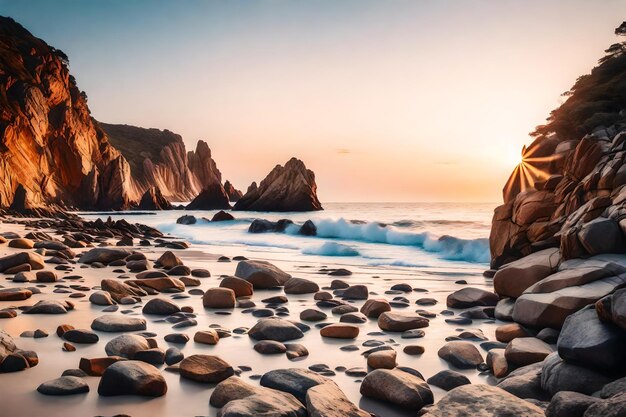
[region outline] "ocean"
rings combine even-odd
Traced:
[[[252,252],[269,259],[278,259],[286,257],[317,261],[321,258],[345,258],[346,262],[352,265],[439,268],[452,265],[459,267],[481,264],[486,267],[490,258],[488,240],[493,209],[497,203],[325,203],[323,211],[299,213],[275,213],[238,211],[232,212],[236,221],[213,222],[207,221],[218,211],[168,211],[135,213],[129,212],[93,213],[80,213],[84,217],[92,219],[110,216],[114,219],[124,218],[130,222],[143,223],[157,228],[167,234],[183,238],[204,251],[222,254]],[[285,233],[249,233],[248,229],[253,219],[266,219],[272,221],[289,218],[295,224],[286,228]],[[311,220],[317,226],[317,235],[309,237],[297,234],[299,226],[307,220]],[[199,221],[193,225],[176,224],[176,219],[183,215],[194,215]]]

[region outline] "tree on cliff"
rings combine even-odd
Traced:
[[[551,112],[546,124],[538,126],[530,135],[535,136],[542,136],[556,133],[560,140],[577,139],[591,132],[599,126],[609,126],[617,122],[626,120],[626,40],[614,44],[605,50],[606,55],[598,61],[599,65],[592,69],[591,73],[578,78],[572,88],[563,95],[569,97],[561,106]],[[617,36],[626,36],[626,21],[614,30]]]

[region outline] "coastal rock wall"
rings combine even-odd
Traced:
[[[24,191],[26,209],[49,204],[76,206],[84,208],[124,208],[137,198],[137,192],[131,184],[129,165],[114,147],[110,145],[104,133],[90,115],[85,93],[79,90],[74,79],[69,73],[65,54],[32,35],[20,25],[10,18],[0,17],[0,207],[9,207],[13,202],[16,191],[21,184]]]

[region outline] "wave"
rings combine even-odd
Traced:
[[[350,246],[333,242],[327,242],[319,246],[304,248],[301,252],[304,254],[326,256],[359,256],[360,254],[357,250]]]
[[[317,228],[317,237],[361,241],[365,242],[418,247],[429,252],[436,253],[444,259],[483,263],[489,262],[490,256],[488,239],[484,238],[474,239],[463,239],[446,235],[437,237],[427,232],[418,233],[403,231],[387,226],[383,226],[378,223],[357,224],[343,219],[335,220],[325,219],[314,222]]]

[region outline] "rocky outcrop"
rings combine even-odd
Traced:
[[[134,185],[139,192],[144,193],[152,187],[159,188],[164,197],[171,201],[190,201],[206,189],[217,185],[221,186],[221,174],[217,167],[207,143],[203,141],[198,141],[196,150],[187,152],[181,136],[168,130],[163,130],[131,126],[100,123],[110,141],[122,154],[129,161]],[[219,193],[226,195],[226,190]]]
[[[186,210],[213,210],[230,209],[231,207],[228,199],[221,184],[217,183],[208,186],[192,201],[186,206]]]
[[[142,210],[168,210],[172,209],[171,203],[165,199],[158,187],[150,187],[144,194],[140,200],[138,208]]]
[[[132,201],[137,199],[137,193],[130,180],[130,166],[123,156],[109,143],[103,131],[91,117],[85,93],[79,90],[73,77],[69,74],[67,55],[34,36],[10,18],[0,17],[0,207],[15,206],[31,209],[47,205],[72,206],[83,208],[117,209],[128,207]],[[19,187],[20,191],[15,199]]]
[[[307,211],[322,210],[322,206],[317,197],[316,191],[315,174],[305,166],[301,160],[292,157],[284,166],[277,165],[260,184],[257,188],[254,183],[249,187],[248,191],[234,206],[233,210],[266,211],[276,211],[280,212],[295,211]]]
[[[229,199],[229,201],[233,202],[237,202],[239,199],[243,197],[243,193],[239,190],[235,189],[233,185],[227,180],[224,184],[224,188],[227,195]]]

